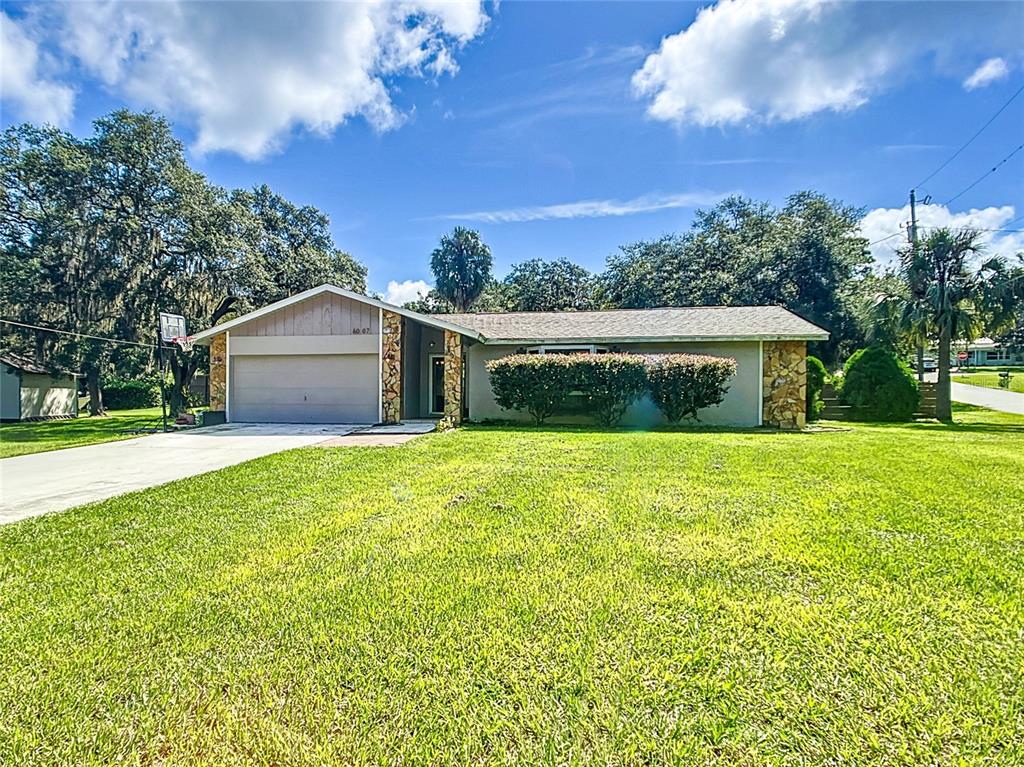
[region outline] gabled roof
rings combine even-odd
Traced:
[[[471,328],[458,325],[442,318],[438,315],[425,315],[330,284],[324,284],[291,296],[226,322],[207,329],[193,336],[193,342],[202,345],[208,345],[214,336],[248,322],[323,293],[331,293],[408,317],[428,326],[444,330],[450,330],[477,340],[482,340],[477,332]]]
[[[405,316],[430,327],[456,332],[483,343],[536,343],[585,342],[620,343],[652,341],[827,340],[828,332],[780,306],[700,307],[589,311],[436,314],[426,315],[325,283],[198,333],[192,338],[197,345],[209,344],[214,336],[266,315],[326,292],[331,293]]]
[[[78,374],[61,370],[53,371],[29,358],[22,355],[5,351],[0,353],[0,362],[12,368],[26,373],[77,377]]]
[[[449,322],[474,329],[489,343],[551,343],[584,341],[597,342],[767,340],[825,340],[830,336],[827,331],[780,306],[752,306],[730,307],[713,306],[709,307],[666,308],[601,311],[529,312],[434,315]]]

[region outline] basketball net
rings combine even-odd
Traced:
[[[193,336],[177,336],[171,340],[172,343],[178,345],[183,352],[187,353],[192,351],[193,347]]]

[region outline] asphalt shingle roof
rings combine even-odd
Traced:
[[[745,306],[741,307],[700,307],[568,312],[536,312],[443,314],[434,316],[478,332],[489,342],[506,341],[562,342],[567,341],[690,340],[781,340],[826,340],[828,332],[780,306]]]
[[[29,358],[22,355],[7,351],[4,351],[0,353],[0,362],[20,371],[33,374],[51,374],[51,371],[45,366],[34,361]],[[60,371],[59,375],[76,375],[78,374]]]

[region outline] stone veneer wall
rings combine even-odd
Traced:
[[[398,314],[386,310],[382,311],[382,373],[381,378],[383,419],[383,423],[398,423],[401,419],[402,383],[401,367],[402,351],[402,318]]]
[[[763,424],[784,429],[803,429],[806,423],[806,341],[765,341],[763,345]]]
[[[458,426],[462,420],[462,407],[463,355],[461,334],[445,330],[444,335],[444,347],[445,351],[444,368],[444,390],[445,412],[440,425],[446,427]]]
[[[209,405],[211,411],[226,411],[226,393],[227,385],[226,376],[227,354],[227,332],[215,335],[210,345],[209,360]]]

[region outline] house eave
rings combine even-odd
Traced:
[[[828,339],[829,333],[813,334],[767,334],[745,335],[714,335],[602,337],[598,336],[578,337],[510,338],[492,338],[480,339],[484,345],[534,345],[557,344],[613,344],[646,343],[743,342],[783,341],[823,341]]]
[[[283,299],[219,325],[214,326],[194,335],[193,343],[199,345],[209,345],[215,336],[292,305],[324,293],[330,293],[404,316],[428,326],[457,333],[477,341],[483,341],[482,335],[471,329],[381,301],[334,285],[324,284]]]

